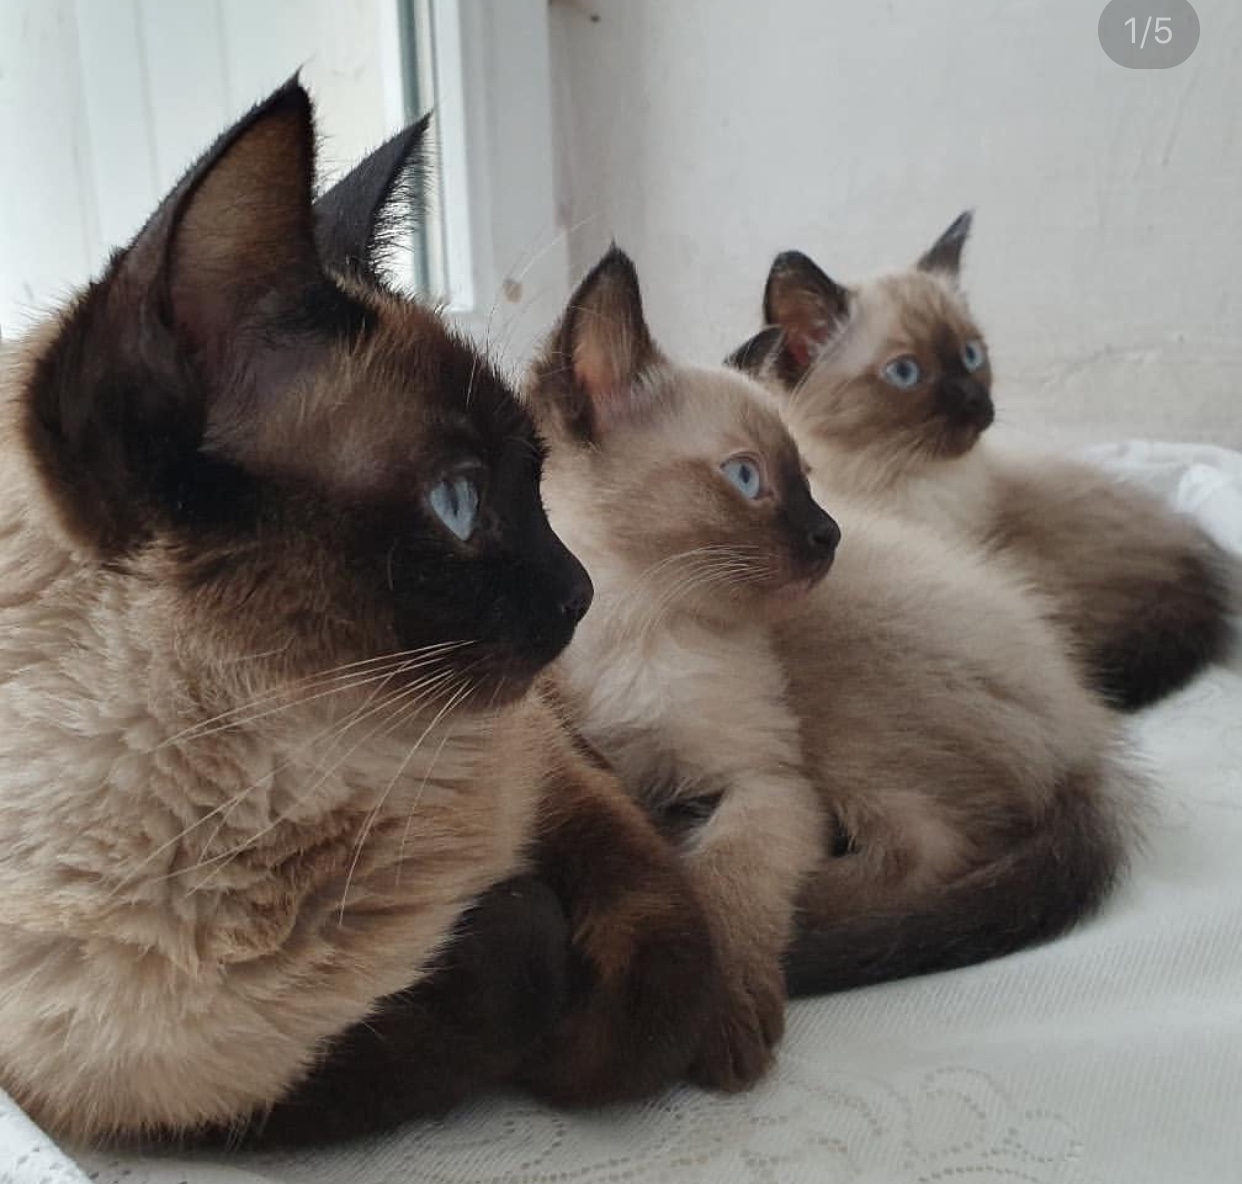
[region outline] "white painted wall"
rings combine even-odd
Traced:
[[[1170,72],[1125,71],[1104,57],[1095,33],[1101,0],[556,0],[552,27],[560,161],[561,216],[570,233],[572,268],[579,275],[614,236],[638,261],[653,327],[667,347],[687,356],[716,359],[755,328],[765,271],[775,251],[797,246],[845,280],[912,260],[963,207],[978,208],[966,279],[995,355],[1001,418],[1015,430],[1079,440],[1141,436],[1211,440],[1242,447],[1242,7],[1237,0],[1195,0],[1203,38],[1190,62]]]

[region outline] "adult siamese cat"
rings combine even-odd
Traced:
[[[778,398],[736,370],[695,368],[670,361],[649,334],[633,264],[615,247],[582,282],[534,369],[529,391],[549,448],[544,487],[551,522],[586,565],[596,587],[596,604],[555,668],[560,693],[582,734],[680,844],[705,905],[735,1005],[704,1046],[698,1067],[741,1087],[763,1072],[782,1029],[785,988],[805,994],[977,962],[1057,934],[1098,905],[1124,863],[1132,787],[1114,717],[1085,691],[1033,599],[970,550],[850,506],[845,539],[811,496],[802,460],[780,417]]]
[[[955,530],[1013,566],[1046,598],[1052,618],[1067,636],[1092,686],[1112,704],[1132,711],[1178,689],[1230,649],[1239,580],[1237,567],[1203,531],[1147,494],[1075,459],[1007,453],[981,438],[993,419],[991,359],[984,339],[960,285],[961,254],[972,222],[970,213],[960,216],[913,268],[848,287],[836,283],[804,255],[789,251],[774,261],[765,290],[764,315],[769,327],[737,351],[732,360],[789,394],[785,413],[809,461],[831,488],[941,529]]]
[[[588,576],[549,527],[539,500],[542,449],[527,411],[483,356],[428,310],[384,287],[373,258],[392,188],[417,151],[421,125],[396,138],[312,209],[314,130],[308,94],[292,81],[239,121],[195,164],[104,274],[22,341],[4,345],[0,419],[0,1085],[57,1137],[95,1143],[236,1130],[289,1142],[357,1133],[443,1107],[503,1076],[571,1101],[630,1096],[667,1085],[696,1057],[719,979],[702,912],[672,851],[612,778],[579,755],[551,706],[528,688],[568,642],[592,597]]]

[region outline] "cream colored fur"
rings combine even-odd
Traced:
[[[56,1136],[85,1141],[235,1118],[278,1097],[312,1062],[320,1040],[365,1017],[374,999],[413,983],[474,895],[521,866],[542,772],[561,742],[551,717],[535,701],[495,713],[453,714],[444,684],[429,683],[425,705],[402,716],[373,707],[374,681],[359,677],[309,684],[305,693],[270,697],[250,681],[246,661],[221,662],[178,614],[178,599],[161,584],[158,555],[136,574],[113,574],[74,549],[42,496],[15,427],[23,364],[19,347],[6,346],[0,388],[0,955],[0,1085]]]
[[[776,625],[777,651],[789,678],[791,704],[802,720],[806,765],[831,813],[857,846],[857,855],[824,862],[803,903],[811,924],[866,915],[867,910],[919,910],[935,888],[1001,856],[1014,835],[1048,814],[1057,795],[1074,782],[1126,826],[1137,800],[1133,774],[1123,758],[1124,743],[1117,720],[1088,694],[1029,590],[964,546],[837,498],[828,502],[843,523],[843,539],[833,571],[798,610]],[[1101,835],[1101,860],[1112,857]]]
[[[1082,461],[982,436],[954,455],[937,449],[939,416],[923,409],[926,395],[892,389],[879,375],[887,359],[908,353],[921,359],[925,373],[934,373],[939,361],[929,343],[981,338],[960,288],[948,272],[912,270],[876,278],[851,289],[848,320],[811,352],[812,365],[786,397],[785,415],[811,467],[813,488],[827,505],[842,496],[984,549],[995,564],[1003,564],[1044,596],[1047,613],[1082,659],[1083,671],[1093,679],[1146,646],[1166,651],[1169,660],[1202,647],[1205,661],[1217,656],[1221,615],[1239,610],[1240,566],[1225,556],[1193,521],[1170,510],[1151,494]],[[1135,680],[1153,679],[1150,695],[1160,686],[1158,661],[1151,672]],[[783,385],[770,368],[765,375],[777,389]]]
[[[656,812],[676,801],[721,792],[721,803],[685,856],[705,904],[734,1000],[726,1027],[716,1037],[722,1059],[755,1057],[779,1033],[782,996],[780,957],[790,936],[796,896],[820,856],[821,811],[813,788],[803,774],[797,719],[787,710],[785,674],[776,656],[766,616],[734,615],[724,592],[719,615],[702,612],[700,593],[711,597],[740,570],[725,557],[643,556],[641,545],[627,556],[618,551],[606,523],[630,515],[627,483],[664,464],[675,465],[689,438],[714,458],[754,443],[745,418],[755,394],[747,381],[727,373],[684,369],[660,380],[645,397],[658,408],[662,381],[676,383],[676,409],[634,426],[617,426],[604,448],[576,453],[552,447],[543,483],[552,526],[586,566],[596,587],[596,600],[556,670],[584,736],[604,753],[625,784]],[[662,511],[675,518],[687,508],[669,503]],[[759,416],[776,423],[773,407],[760,407]],[[717,410],[732,403],[742,406],[736,417]],[[633,518],[631,528],[641,533],[647,524]],[[679,524],[693,534],[693,520]],[[753,1064],[738,1077],[754,1075]]]
[[[872,916],[922,915],[937,908],[937,892],[986,864],[1002,865],[1011,846],[1054,815],[1058,794],[1084,793],[1098,809],[1098,846],[1102,881],[1110,881],[1137,794],[1116,719],[1087,694],[1030,589],[962,544],[834,497],[823,502],[846,526],[835,568],[807,596],[743,594],[730,585],[748,580],[744,535],[735,560],[701,566],[695,583],[695,549],[720,539],[720,522],[696,519],[696,501],[660,498],[670,473],[694,464],[704,485],[718,480],[717,464],[740,445],[763,457],[785,437],[770,394],[757,384],[729,371],[707,371],[659,362],[634,400],[644,410],[593,448],[554,445],[544,483],[550,518],[590,571],[598,592],[595,606],[559,664],[559,675],[585,734],[614,764],[625,782],[657,812],[672,797],[723,791],[721,805],[687,851],[742,986],[762,998],[790,928],[797,898],[804,928],[830,931],[844,921],[865,932]],[[834,828],[843,827],[859,850],[851,859],[829,857]],[[678,549],[660,548],[674,528],[680,531]]]

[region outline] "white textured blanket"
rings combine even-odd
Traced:
[[[749,1095],[725,1099],[684,1089],[648,1106],[566,1117],[518,1100],[496,1100],[382,1142],[327,1154],[221,1162],[118,1159],[60,1152],[0,1095],[0,1181],[59,1184],[89,1178],[104,1184],[240,1184],[245,1181],[408,1182],[427,1184],[641,1184],[826,1184],[830,1182],[1107,1182],[1111,1184],[1220,1184],[1242,1180],[1242,666],[1209,674],[1182,695],[1136,719],[1133,729],[1161,789],[1159,808],[1131,879],[1100,917],[1064,940],[990,965],[796,1005],[777,1073]],[[1195,515],[1225,544],[1242,551],[1242,455],[1208,447],[1132,444],[1094,450],[1097,460],[1133,475]]]

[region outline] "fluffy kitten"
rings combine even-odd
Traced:
[[[862,510],[824,581],[838,532],[810,499],[802,465],[771,394],[736,371],[685,367],[666,360],[649,335],[631,262],[614,248],[580,286],[532,378],[532,396],[550,447],[544,487],[551,521],[588,567],[597,590],[596,606],[555,668],[562,692],[583,734],[659,818],[680,834],[734,991],[750,1000],[750,1021],[721,1027],[704,1054],[711,1064],[732,1064],[736,1085],[760,1073],[782,1024],[781,959],[800,914],[787,977],[792,990],[810,993],[963,964],[1019,948],[1065,929],[1099,902],[1121,868],[1132,782],[1118,759],[1114,718],[1085,692],[1033,601],[977,558],[891,520],[869,521]]]
[[[1237,573],[1230,561],[1198,527],[1148,495],[1076,460],[1005,453],[979,439],[993,420],[991,365],[986,345],[959,285],[960,258],[972,218],[964,213],[912,269],[847,288],[835,283],[805,256],[791,251],[772,264],[763,309],[770,327],[737,352],[733,360],[795,394],[787,409],[794,431],[816,470],[822,470],[833,487],[939,527],[948,526],[1012,562],[1049,600],[1052,614],[1080,654],[1090,681],[1112,704],[1135,710],[1181,687],[1206,665],[1223,657],[1232,641],[1228,617],[1236,605]]]
[[[527,414],[487,362],[431,313],[367,279],[373,224],[311,213],[314,132],[308,95],[291,82],[220,137],[100,279],[23,342],[5,345],[0,401],[0,1084],[54,1135],[89,1142],[221,1128],[270,1112],[274,1138],[301,1139],[352,1133],[446,1105],[493,1073],[515,1071],[534,1053],[532,1077],[549,1090],[610,1097],[658,1087],[681,1073],[695,1052],[716,975],[700,912],[671,852],[611,778],[581,759],[551,708],[526,688],[567,643],[592,596],[588,577],[549,527],[538,498],[542,452]],[[373,214],[418,137],[414,128],[359,178]],[[480,892],[526,868],[534,830],[538,876],[492,890],[452,933]]]

